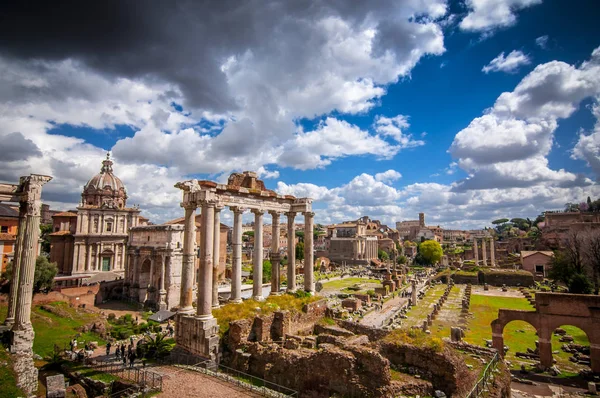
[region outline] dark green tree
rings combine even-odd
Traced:
[[[56,262],[49,262],[48,258],[44,256],[38,256],[36,260],[33,288],[34,292],[51,289],[53,285],[54,279],[58,271],[57,264]],[[8,281],[6,285],[8,288],[12,276],[13,268],[13,264],[11,261],[7,266],[2,274],[2,278]]]
[[[41,224],[40,227],[40,238],[42,241],[42,252],[48,254],[50,253],[50,247],[51,249],[49,234],[52,233],[52,224]]]
[[[266,283],[271,281],[272,273],[272,265],[270,261],[271,260],[263,260],[263,283]]]
[[[399,257],[398,255],[397,262],[398,264],[402,265],[407,263],[407,257],[404,255],[400,255]]]
[[[388,253],[381,249],[378,249],[378,258],[383,261],[389,260],[389,256]]]
[[[432,265],[438,263],[441,259],[443,255],[443,251],[441,245],[437,241],[431,240],[427,240],[419,245],[419,254],[421,254],[426,263]]]
[[[304,242],[302,241],[297,244],[296,245],[295,253],[296,255],[296,260],[303,260],[304,258]]]
[[[575,273],[570,279],[568,285],[569,293],[578,294],[591,294],[593,289],[592,284],[586,275],[581,273]]]

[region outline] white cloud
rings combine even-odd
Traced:
[[[274,179],[278,178],[280,174],[278,170],[267,170],[264,166],[260,166],[256,172],[258,176],[258,178],[270,179]]]
[[[535,5],[541,4],[543,0],[464,0],[469,12],[466,17],[459,24],[460,28],[467,31],[491,31],[500,28],[511,26],[515,24],[517,19],[515,12],[521,9]]]
[[[585,177],[562,170],[555,171],[549,168],[547,158],[553,145],[554,133],[558,125],[558,120],[570,117],[581,101],[600,92],[600,48],[594,50],[589,60],[576,67],[562,62],[554,61],[539,65],[535,69],[522,79],[512,92],[502,93],[491,108],[482,116],[474,119],[468,126],[457,134],[449,150],[453,157],[458,158],[458,165],[469,174],[468,178],[454,185],[456,190],[481,189],[493,187],[519,187],[543,184],[560,187],[589,185],[591,181]],[[574,156],[584,157],[582,148],[587,140],[583,139],[580,149]]]
[[[403,132],[410,127],[408,120],[408,116],[403,115],[399,115],[389,118],[378,114],[375,119],[375,131],[384,136],[388,136],[395,140],[399,145],[400,148],[410,148],[425,145],[425,142],[421,140],[417,140],[413,139],[412,135]]]
[[[389,183],[397,180],[401,178],[402,177],[401,173],[398,172],[394,170],[391,169],[384,172],[379,173],[375,174],[375,180],[386,183]]]
[[[580,133],[578,140],[571,153],[571,158],[583,160],[592,168],[596,175],[596,181],[600,180],[600,106],[598,102],[600,98],[596,98],[596,102],[592,108],[592,112],[596,118],[596,123],[593,130],[590,134]]]
[[[501,72],[514,73],[518,70],[520,66],[530,64],[531,62],[530,58],[525,54],[517,50],[513,50],[505,58],[504,52],[501,53],[495,58],[487,65],[482,68],[482,71],[486,74],[490,72]]]
[[[546,49],[548,44],[549,37],[548,35],[544,35],[535,39],[535,41],[536,45],[543,49]]]

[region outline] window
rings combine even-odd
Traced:
[[[106,230],[107,232],[111,232],[112,230],[112,222],[107,222],[106,226]]]
[[[535,272],[540,274],[544,274],[544,265],[535,265]]]
[[[8,226],[0,226],[0,233],[8,233]]]

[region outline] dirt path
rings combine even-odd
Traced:
[[[391,317],[403,306],[408,302],[409,298],[407,297],[400,297],[398,296],[384,303],[382,310],[375,310],[365,315],[360,321],[361,324],[368,326],[376,327],[380,327]]]
[[[152,371],[159,373],[163,376],[163,391],[156,396],[160,397],[169,398],[175,397],[180,398],[194,398],[199,397],[222,398],[245,397],[260,397],[260,395],[251,392],[235,385],[201,373],[169,366],[153,367]]]

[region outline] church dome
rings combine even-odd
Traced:
[[[111,208],[117,208],[121,209],[125,207],[127,196],[125,187],[123,183],[113,172],[112,166],[113,164],[109,153],[106,158],[102,163],[101,171],[90,179],[84,187],[82,197],[84,206],[93,206]]]

